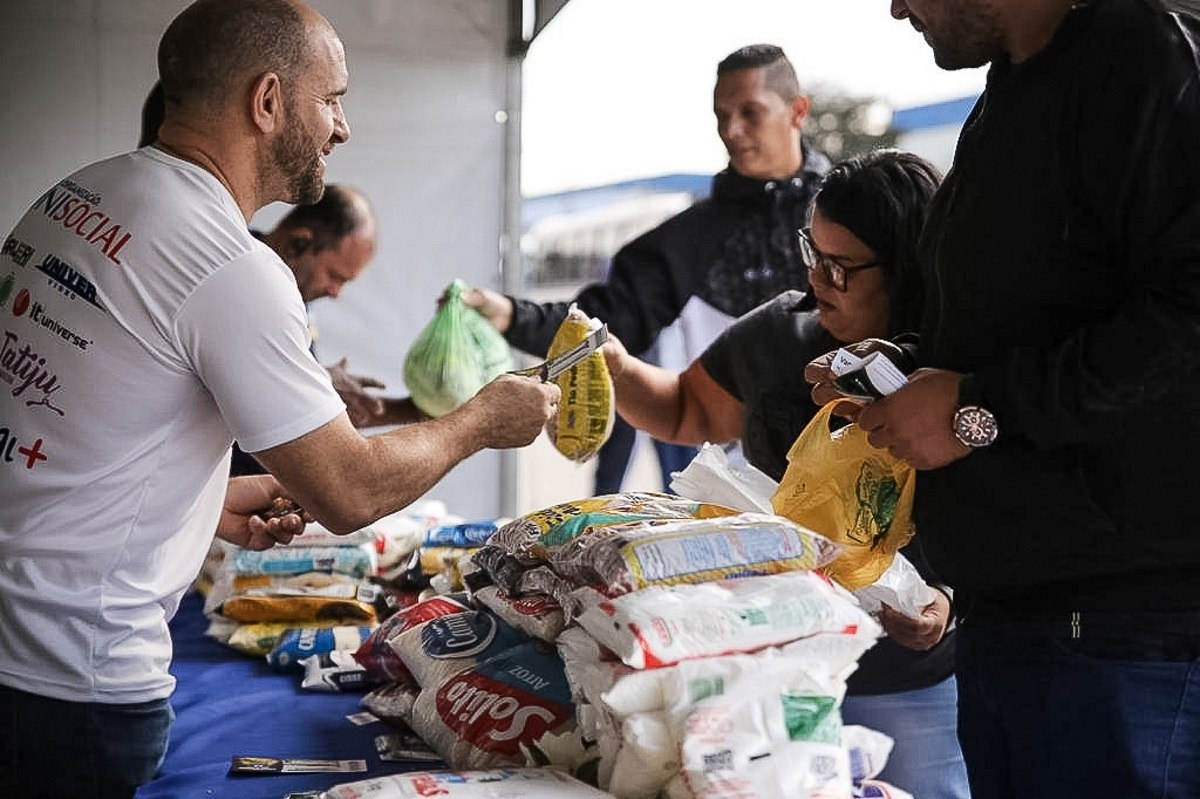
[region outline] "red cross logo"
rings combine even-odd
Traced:
[[[47,460],[47,456],[40,451],[43,442],[43,438],[38,438],[34,443],[32,447],[19,447],[18,452],[27,457],[26,469],[32,469],[38,461],[42,461]]]

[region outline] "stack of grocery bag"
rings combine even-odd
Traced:
[[[378,568],[379,545],[377,533],[368,527],[346,535],[334,535],[317,524],[311,524],[289,544],[258,552],[220,543],[218,556],[210,559],[210,585],[205,596],[205,611],[209,619],[209,635],[248,655],[265,656],[274,668],[283,671],[300,670],[300,661],[316,654],[355,649],[377,624],[381,589],[370,580]]]
[[[772,513],[750,512],[658,493],[631,492],[555,505],[506,523],[458,564],[464,591],[430,597],[395,614],[370,634],[353,658],[379,686],[364,697],[364,708],[410,727],[453,769],[491,769],[540,764],[560,768],[619,797],[856,797],[885,763],[892,741],[878,732],[842,725],[839,712],[848,674],[882,631],[854,597],[820,573],[842,550],[827,539]],[[906,795],[879,785],[881,797]]]

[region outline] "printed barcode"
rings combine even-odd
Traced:
[[[729,771],[733,770],[733,754],[731,750],[725,750],[723,751],[704,755],[703,759],[704,763],[704,773],[710,773],[717,771]]]
[[[828,755],[816,755],[811,758],[811,772],[824,778],[831,778],[836,776],[837,768],[835,758]]]

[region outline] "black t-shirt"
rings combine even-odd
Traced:
[[[805,309],[805,294],[789,290],[740,318],[711,344],[699,360],[711,377],[744,405],[742,449],[750,463],[778,482],[787,468],[787,451],[817,411],[802,373],[807,362],[841,346],[819,323],[818,313]],[[905,648],[885,637],[864,655],[847,685],[850,695],[884,694],[917,689],[939,683],[953,672],[953,631],[949,633],[932,649],[923,653]],[[916,539],[901,550],[928,582],[935,579],[921,552]]]
[[[699,358],[711,378],[744,405],[742,447],[748,461],[778,482],[787,468],[787,451],[818,409],[810,398],[810,386],[804,381],[803,368],[811,360],[837,348],[839,344],[819,323],[817,313],[805,309],[806,294],[798,291],[787,291],[744,315],[717,337]]]

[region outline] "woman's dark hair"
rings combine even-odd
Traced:
[[[869,247],[884,266],[889,304],[889,335],[918,330],[923,303],[923,285],[916,250],[931,199],[941,183],[942,175],[936,167],[914,154],[895,149],[880,149],[841,161],[827,173],[814,200],[814,206],[825,219],[847,229]]]

